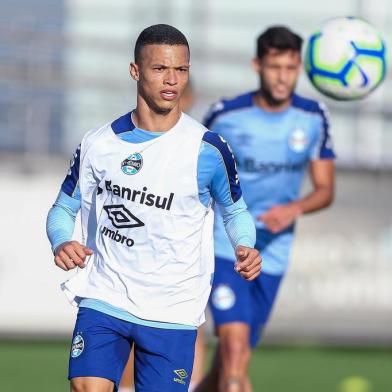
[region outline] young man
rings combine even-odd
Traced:
[[[294,234],[295,220],[301,215],[319,210],[331,204],[334,192],[334,155],[328,130],[329,125],[324,106],[314,101],[300,97],[294,91],[301,69],[301,51],[302,39],[285,27],[271,27],[259,36],[257,43],[257,56],[253,61],[253,67],[260,79],[260,90],[217,103],[207,117],[206,126],[226,139],[234,149],[245,200],[256,224],[256,248],[263,253],[263,271],[255,281],[247,282],[242,280],[232,271],[235,257],[224,229],[221,218],[217,215],[214,234],[216,263],[213,287],[209,302],[219,340],[214,363],[210,372],[197,390],[228,392],[251,391],[247,370],[252,348],[258,343],[261,331],[267,322],[281,282],[287,268]],[[313,190],[306,196],[300,199],[300,186],[308,167]]]
[[[213,264],[208,257],[201,257],[210,250],[202,245],[211,243],[207,216],[213,199],[221,206],[226,225],[238,259],[236,269],[240,276],[252,280],[258,276],[261,266],[260,256],[253,246],[255,238],[253,222],[244,204],[232,154],[225,141],[182,112],[179,107],[179,100],[188,82],[189,70],[189,47],[185,35],[169,25],[155,25],[144,30],[138,38],[135,47],[135,62],[130,65],[131,76],[137,83],[137,105],[135,110],[100,128],[87,133],[75,155],[58,197],[48,216],[47,229],[58,267],[68,271],[79,266],[78,273],[61,286],[72,302],[79,306],[70,355],[69,376],[72,391],[106,392],[116,390],[129,355],[131,346],[135,346],[135,391],[187,391],[191,372],[197,327],[204,321],[204,309],[210,292]],[[81,209],[82,228],[86,246],[71,240],[75,215]]]
[[[191,391],[194,386],[200,383],[204,375],[204,366],[206,353],[204,339],[204,330],[202,326],[198,328],[196,342],[194,360],[191,379],[190,378],[189,391]],[[134,361],[133,348],[129,359],[123,373],[119,386],[118,392],[134,392]],[[187,114],[191,109],[195,100],[195,94],[191,80],[189,80],[187,85],[182,94],[179,103],[181,111]]]

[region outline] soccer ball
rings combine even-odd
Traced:
[[[308,40],[305,57],[305,68],[311,82],[321,93],[338,100],[354,100],[364,97],[381,83],[386,73],[386,51],[384,42],[376,30],[371,25],[364,21],[353,17],[344,17],[330,20],[325,23],[321,30],[313,34]]]

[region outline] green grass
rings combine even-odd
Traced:
[[[267,347],[255,351],[251,362],[250,373],[253,383],[255,392],[261,391],[284,392],[363,392],[385,392],[392,391],[392,350],[382,350],[378,349],[370,350],[361,349],[325,348],[289,348]],[[343,388],[342,381],[352,377],[360,377],[366,380],[361,385],[353,381]],[[366,379],[368,383],[367,388]]]
[[[250,369],[250,373],[253,383],[255,392],[387,392],[392,391],[392,349],[356,349],[308,347],[271,347],[267,346],[254,352]],[[0,390],[10,392],[53,392],[68,391],[69,387],[66,378],[69,344],[62,342],[30,342],[0,341]],[[368,382],[354,384],[344,389],[339,386],[342,381],[353,376],[361,377]]]
[[[62,342],[28,342],[0,341],[0,390],[5,392],[52,392],[69,391],[69,387],[67,379],[67,372],[69,344]]]

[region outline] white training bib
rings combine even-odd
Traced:
[[[72,301],[76,297],[103,300],[111,305],[125,310],[135,316],[147,320],[197,326],[204,322],[204,311],[210,291],[213,269],[212,240],[212,219],[207,215],[209,211],[199,200],[197,178],[197,165],[200,146],[206,128],[184,113],[173,128],[165,134],[147,142],[135,144],[124,141],[117,137],[109,124],[86,135],[82,142],[79,178],[82,204],[82,227],[86,244],[95,251],[84,268],[62,286]]]

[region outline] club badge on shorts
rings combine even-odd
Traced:
[[[80,356],[82,353],[84,349],[85,345],[83,337],[79,334],[77,334],[74,338],[72,343],[71,352],[71,356],[72,358],[76,358]]]
[[[227,310],[233,307],[235,303],[236,299],[235,293],[234,292],[228,285],[220,284],[215,289],[212,294],[212,302],[215,307],[219,310]]]

